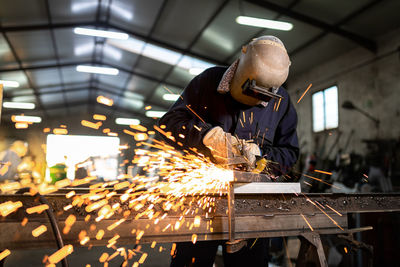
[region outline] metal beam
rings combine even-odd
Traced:
[[[185,55],[190,55],[190,51],[194,45],[195,45],[202,35],[203,33],[221,12],[224,8],[229,2],[229,0],[225,0],[216,10],[206,23],[202,28],[197,34],[186,49],[182,51],[181,50],[182,55],[180,59]],[[176,66],[171,66],[169,70],[166,73],[161,80],[151,92],[151,94],[145,99],[147,100],[151,99],[155,92],[157,87],[161,84],[164,84],[166,80],[170,75]],[[219,65],[225,65],[222,61]]]
[[[241,45],[230,55],[224,59],[224,62],[227,62],[227,64],[232,64],[229,61],[231,58],[241,51],[243,45],[250,43],[253,39],[258,37],[266,31],[266,29],[262,29],[259,31],[245,42],[245,43]],[[290,9],[297,5],[301,0],[294,0],[288,5],[287,9]],[[282,14],[278,14],[272,19],[274,20],[278,20],[281,16],[282,18]],[[240,12],[242,12],[244,13],[242,9]],[[242,4],[241,1],[240,4]],[[240,7],[241,9],[243,8],[241,7]]]
[[[375,53],[377,48],[377,46],[374,41],[357,34],[344,30],[334,25],[329,24],[317,19],[283,7],[279,5],[267,1],[255,0],[245,0],[245,1],[259,6],[273,11],[278,12],[286,16],[294,19],[308,24],[321,29],[325,31],[334,33],[340,36],[352,41],[365,48]]]
[[[83,64],[89,64],[96,65],[107,66],[119,69],[119,70],[129,74],[138,76],[145,79],[150,80],[154,82],[160,83],[163,81],[162,80],[152,77],[152,76],[141,73],[135,72],[135,71],[112,64],[106,63],[108,64],[102,64],[101,62],[97,61],[91,62],[93,61],[74,61],[76,62],[69,63],[65,63],[57,65],[58,64],[49,64],[37,66],[23,67],[22,66],[17,68],[7,69],[0,69],[0,73],[3,73],[17,71],[29,71],[61,67],[68,67],[75,66]],[[183,85],[180,85],[172,83],[166,83],[169,85],[180,88]]]
[[[359,9],[353,12],[344,18],[334,25],[335,27],[339,27],[346,23],[375,6],[377,4],[382,2],[382,0],[375,0],[365,5]],[[329,32],[330,31],[325,31],[320,34],[314,37],[308,41],[291,51],[290,54],[291,57],[297,54],[321,39],[326,36]]]
[[[348,229],[347,214],[365,212],[400,212],[400,194],[309,194],[305,195],[285,194],[259,194],[257,195],[240,195],[236,196],[238,200],[235,205],[235,236],[242,239],[263,237],[286,236],[295,236],[307,233],[325,234],[352,233],[361,229]],[[210,212],[198,208],[198,214],[183,216],[186,222],[194,223],[195,215],[200,217],[200,224],[196,227],[189,228],[183,223],[179,231],[172,227],[182,214],[180,209],[167,211],[163,208],[167,199],[155,204],[147,203],[138,211],[131,209],[128,202],[121,203],[119,194],[109,199],[109,203],[120,203],[122,209],[131,211],[124,222],[114,229],[106,232],[102,240],[91,239],[86,245],[104,245],[117,233],[121,236],[118,240],[118,245],[135,243],[136,239],[132,237],[131,229],[146,229],[143,236],[140,240],[141,243],[191,241],[193,234],[197,234],[197,240],[227,240],[229,236],[226,211],[227,203],[226,195],[220,196],[215,194],[215,209]],[[54,247],[54,238],[51,232],[47,232],[35,239],[32,235],[32,230],[42,224],[48,224],[48,219],[42,214],[27,214],[25,209],[39,205],[33,196],[25,195],[1,195],[0,200],[1,204],[7,201],[17,202],[21,201],[24,207],[9,215],[0,222],[3,228],[9,230],[0,232],[0,248],[28,248],[34,246]],[[67,199],[64,194],[52,194],[45,196],[61,227],[64,226],[66,218],[71,214],[76,215],[76,221],[69,234],[62,235],[67,244],[78,244],[77,236],[81,230],[87,230],[88,225],[94,221],[97,216],[92,216],[89,222],[85,222],[85,217],[91,213],[85,210],[87,204],[64,211],[64,207],[71,204],[72,199]],[[154,205],[153,210],[167,215],[155,225],[153,219],[149,219],[145,216],[135,219],[137,215],[146,210],[150,205]],[[113,217],[96,223],[98,229],[105,229],[123,217],[122,213],[116,213]],[[182,203],[185,208],[194,210],[198,207],[189,203],[198,201],[198,197],[187,195]],[[21,226],[21,220],[26,217],[30,220],[26,226]],[[63,190],[76,190],[78,195],[84,193],[75,188],[68,188]],[[319,207],[331,207],[323,210]],[[212,229],[209,227],[212,221]],[[312,231],[309,226],[313,227]]]
[[[56,61],[58,68],[57,66],[58,73],[60,77],[61,84],[63,95],[64,104],[67,111],[67,114],[69,114],[68,102],[66,97],[64,81],[63,75],[60,66],[59,68],[60,63],[60,59],[58,51],[58,49],[55,36],[54,31],[52,28],[50,31],[51,39]],[[49,25],[52,25],[53,21],[52,20],[52,16],[51,14],[49,0],[45,0],[44,2],[45,2],[46,13]]]
[[[39,30],[60,29],[80,27],[85,27],[112,28],[119,31],[123,32],[140,39],[144,40],[146,39],[146,35],[122,27],[112,23],[99,22],[91,21],[86,22],[74,23],[55,23],[51,25],[47,24],[43,24],[20,26],[4,26],[0,27],[0,31],[5,32],[28,31]],[[151,37],[148,39],[150,43],[181,53],[182,49],[174,44],[163,42]],[[214,58],[191,51],[187,53],[187,55],[203,60],[222,65],[225,63]]]
[[[4,32],[2,32],[4,38],[11,51],[13,56],[15,60],[18,64],[19,68],[22,68],[22,62],[19,57],[16,51],[8,37],[6,33]],[[42,107],[43,105],[40,98],[38,94],[38,90],[34,85],[33,87],[33,83],[28,75],[26,71],[23,71],[25,75],[28,82],[28,85],[33,89],[36,101],[39,107]],[[47,116],[46,112],[44,112],[44,116]]]
[[[145,42],[148,43],[150,38],[159,22],[159,21],[164,10],[166,6],[168,1],[166,0],[164,0],[162,4],[157,13],[156,18],[151,27],[146,37]],[[127,79],[123,87],[123,89],[117,97],[116,102],[120,103],[120,98],[123,97],[124,94],[127,89],[129,83],[132,77],[132,75],[130,75]],[[134,71],[138,65],[142,57],[142,53],[146,46],[143,46],[141,52],[137,58],[136,57],[136,62],[133,64],[132,71]]]

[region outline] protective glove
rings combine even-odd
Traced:
[[[257,144],[251,143],[244,143],[243,146],[243,153],[244,157],[248,160],[248,164],[250,168],[251,169],[255,167],[256,160],[256,156],[261,156],[261,151]]]
[[[211,153],[215,160],[219,164],[226,164],[228,160],[227,156],[227,152],[228,146],[231,146],[233,154],[236,156],[240,156],[240,152],[237,147],[238,143],[237,139],[224,131],[221,127],[217,126],[207,132],[202,141],[205,146],[210,149]]]

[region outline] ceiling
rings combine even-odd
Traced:
[[[321,1],[317,0],[242,0],[82,0],[0,0],[0,80],[11,80],[20,82],[19,88],[5,88],[4,101],[34,102],[37,109],[23,113],[48,117],[61,117],[84,113],[90,114],[97,113],[113,116],[132,117],[149,122],[145,115],[145,106],[151,105],[153,110],[165,111],[173,102],[163,100],[162,96],[169,91],[178,94],[193,77],[184,67],[188,64],[228,65],[236,59],[242,46],[254,38],[265,34],[274,35],[282,39],[288,50],[292,61],[291,72],[293,76],[360,45],[372,52],[376,49],[376,37],[399,27],[398,11],[400,7],[400,1],[354,0]],[[236,24],[235,17],[242,15],[292,22],[295,27],[290,31],[269,30]],[[74,34],[74,27],[82,27],[128,33],[131,38],[126,41],[116,41],[109,39]],[[115,76],[76,72],[76,66],[81,64],[118,68],[119,74]],[[108,107],[97,103],[96,98],[101,95],[114,99],[114,106]],[[159,60],[152,56],[160,50],[173,52],[168,60]],[[5,109],[2,116],[3,121],[9,119],[10,115],[20,111]]]

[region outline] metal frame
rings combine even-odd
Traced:
[[[77,23],[53,23],[49,4],[49,0],[45,0],[45,5],[48,22],[47,24],[21,26],[10,26],[0,27],[0,29],[19,67],[10,69],[0,69],[0,72],[23,71],[28,81],[29,86],[34,90],[34,95],[39,107],[44,107],[39,96],[42,95],[29,78],[26,72],[30,70],[50,68],[57,68],[60,78],[61,91],[63,94],[64,105],[69,113],[69,104],[66,96],[67,90],[61,68],[67,66],[74,66],[80,64],[97,64],[104,65],[102,61],[103,56],[104,40],[95,37],[95,46],[91,61],[84,61],[61,64],[55,37],[54,30],[59,29],[87,26],[93,26],[97,28],[112,28],[129,34],[138,38],[142,39],[148,43],[152,43],[172,50],[180,52],[182,56],[187,55],[218,64],[223,65],[229,64],[228,60],[232,58],[240,49],[240,47],[222,62],[211,57],[199,54],[191,51],[192,47],[196,44],[204,32],[225,7],[229,0],[225,0],[214,12],[206,23],[194,38],[186,49],[182,49],[172,44],[160,41],[151,37],[154,30],[159,22],[162,12],[167,4],[167,0],[162,3],[155,20],[150,30],[147,34],[141,34],[109,22],[112,0],[107,1],[105,20],[101,20],[102,10],[102,0],[98,0],[96,16],[95,21],[89,21]],[[297,54],[324,37],[329,33],[334,33],[355,42],[360,45],[372,51],[376,51],[376,46],[375,42],[364,37],[347,31],[340,28],[340,26],[373,7],[383,1],[379,0],[375,0],[365,5],[344,18],[334,25],[329,24],[309,16],[290,10],[302,0],[294,0],[286,7],[281,6],[267,1],[253,0],[243,0],[245,1],[279,13],[274,19],[277,19],[284,15],[320,28],[324,30],[324,32],[309,40],[293,50],[290,54],[292,56]],[[55,54],[56,64],[46,65],[31,67],[24,67],[8,37],[6,32],[31,31],[33,30],[49,30],[51,36],[52,44]],[[147,105],[160,84],[165,84],[180,88],[184,85],[166,83],[166,81],[176,66],[171,66],[164,76],[160,79],[153,78],[149,75],[137,73],[135,70],[142,56],[140,54],[135,63],[131,69],[127,69],[119,66],[108,65],[119,69],[131,75],[127,78],[125,85],[117,96],[117,103],[122,97],[133,74],[158,83],[151,91],[144,101]],[[88,101],[89,107],[93,107],[94,100],[92,95],[97,93],[98,88],[94,85],[98,79],[96,74],[91,74],[89,84],[90,82],[89,99]],[[112,109],[112,113],[116,112],[116,104]],[[262,29],[254,37],[266,30]],[[101,40],[101,48],[98,48],[99,40]],[[41,109],[47,114],[45,108]]]
[[[185,50],[181,50],[180,52],[182,55],[180,59],[178,61],[182,59],[185,55],[189,55],[192,48],[197,42],[199,40],[203,33],[207,28],[215,19],[229,2],[229,0],[225,0],[217,9],[202,28],[201,29],[188,46]],[[152,91],[152,93],[144,100],[147,101],[151,99],[159,85],[164,84],[166,80],[170,75],[176,66],[177,65],[175,65],[170,67],[170,68],[166,73],[161,80]],[[222,65],[226,65],[224,64],[219,64]]]
[[[365,12],[373,7],[378,4],[382,2],[382,0],[377,0],[370,2],[350,14],[335,24],[334,23],[334,27],[339,27]],[[290,56],[293,56],[299,53],[318,41],[330,33],[330,31],[325,31],[320,34],[312,38],[308,41],[296,48],[290,52]]]
[[[60,63],[60,59],[58,51],[58,49],[55,38],[54,30],[50,28],[50,33],[52,42],[52,46],[54,51],[57,67],[58,72],[60,77],[61,85],[61,90],[63,94],[64,105],[68,115],[69,113],[69,109],[66,94],[65,88],[63,75],[60,66],[59,68]],[[45,0],[44,3],[45,1],[46,14],[49,25],[53,25],[52,18],[52,17],[50,9],[49,0]]]
[[[364,37],[360,35],[347,31],[340,28],[338,26],[329,24],[317,19],[303,14],[298,12],[287,9],[281,6],[267,1],[255,0],[245,0],[245,1],[259,6],[271,10],[278,12],[286,16],[290,17],[294,19],[308,24],[321,29],[325,31],[334,33],[340,36],[352,41],[374,53],[376,52],[377,48],[376,42],[370,39]]]
[[[149,40],[158,24],[160,20],[161,15],[165,8],[168,2],[168,0],[163,0],[163,2],[158,11],[155,19],[145,39],[146,44],[149,43]],[[130,74],[127,79],[120,93],[117,97],[116,102],[120,102],[121,97],[124,97],[124,93],[127,91],[127,87],[129,83],[132,78],[133,74]],[[135,63],[133,65],[131,69],[133,71],[136,69],[139,63],[143,56],[142,55],[143,50],[144,50],[146,46],[145,44],[142,48],[141,52],[138,56]],[[112,114],[115,112],[116,108],[114,108],[112,112]],[[157,87],[156,88],[151,91],[155,91]],[[149,101],[144,101],[147,102]]]
[[[224,61],[229,63],[228,61],[240,51],[241,51],[242,47],[242,45],[241,45],[230,55],[224,59]],[[253,40],[253,39],[258,37],[268,29],[262,29],[259,31],[249,39],[247,40],[245,44],[246,44]],[[289,10],[298,4],[302,0],[294,0],[288,5],[287,9],[289,9]],[[273,20],[277,20],[284,15],[280,13],[274,17]],[[244,10],[240,10],[240,13],[244,15]],[[241,4],[241,2],[244,0],[239,0]],[[240,7],[241,9],[243,8],[241,7]]]
[[[19,59],[18,54],[17,54],[15,49],[11,43],[6,33],[4,32],[2,32],[4,38],[12,53],[15,60],[18,64],[19,68],[22,68],[22,61]],[[43,105],[40,98],[38,94],[38,90],[33,84],[26,71],[24,70],[22,70],[24,73],[28,82],[29,87],[33,89],[35,98],[38,105],[38,106],[43,108]],[[47,114],[44,110],[44,117],[47,117]]]

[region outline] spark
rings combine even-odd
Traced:
[[[145,109],[145,110],[149,110],[153,107],[149,105],[150,106],[146,106]]]
[[[46,204],[41,204],[43,205],[34,206],[36,207],[27,208],[26,211],[29,214],[36,213],[40,214],[41,213],[45,210],[49,209],[49,206]]]
[[[275,111],[278,111],[281,103],[282,98],[279,98],[278,104],[277,105]]]
[[[297,103],[299,103],[308,91],[311,87],[312,85],[312,83],[310,84],[309,85],[307,88],[298,100]]]
[[[340,216],[341,216],[343,215],[331,207],[327,204],[326,205],[326,206]]]
[[[305,222],[306,222],[308,226],[311,230],[312,231],[314,231],[312,227],[308,221],[303,214],[300,214],[303,218]]]
[[[185,106],[197,117],[205,124],[206,123],[193,109],[188,105]]]
[[[25,226],[28,222],[28,220],[26,217],[22,220],[21,225],[21,226]]]
[[[148,131],[147,130],[147,128],[141,125],[130,125],[130,129],[131,127],[132,129],[144,132]]]
[[[57,263],[67,256],[71,254],[73,251],[73,246],[71,245],[65,245],[65,246],[54,253],[50,256],[49,255],[48,260],[49,262],[54,264]]]
[[[100,229],[97,233],[96,235],[96,239],[99,240],[101,240],[103,237],[105,233],[104,230]]]
[[[105,115],[95,114],[93,116],[94,121],[95,120],[105,121],[107,118]]]
[[[146,259],[148,254],[147,253],[143,253],[138,262],[139,262],[139,264],[145,263],[144,262]]]
[[[113,100],[104,96],[100,96],[102,95],[98,96],[96,100],[97,100],[98,103],[103,104],[108,106],[112,106],[114,102]]]
[[[197,240],[197,234],[193,234],[192,237],[192,243],[195,244]]]
[[[332,175],[332,172],[328,172],[319,170],[314,170],[314,172],[325,174],[330,175]]]
[[[342,189],[341,188],[332,184],[326,182],[321,179],[313,177],[309,175],[307,175],[303,173],[302,175],[303,175],[309,178],[316,180],[320,182],[336,188],[338,189]]]
[[[170,252],[171,256],[173,256],[175,252],[176,248],[176,243],[174,243],[172,244],[171,253]]]
[[[43,132],[46,133],[50,132],[50,128],[45,128],[44,127]]]
[[[109,256],[109,254],[105,252],[103,253],[102,254],[99,259],[99,262],[103,263],[106,262]]]
[[[2,260],[11,254],[10,250],[6,249],[0,253],[0,262]]]
[[[23,206],[22,202],[20,201],[15,202],[9,201],[5,202],[0,204],[0,214],[4,217],[5,217],[12,213],[17,211],[17,210]]]
[[[68,130],[67,129],[59,128],[54,128],[53,131],[54,134],[57,135],[64,135],[68,134]]]
[[[45,232],[47,231],[47,227],[45,225],[41,225],[38,227],[33,230],[32,229],[32,234],[34,237],[38,237],[39,236]]]

